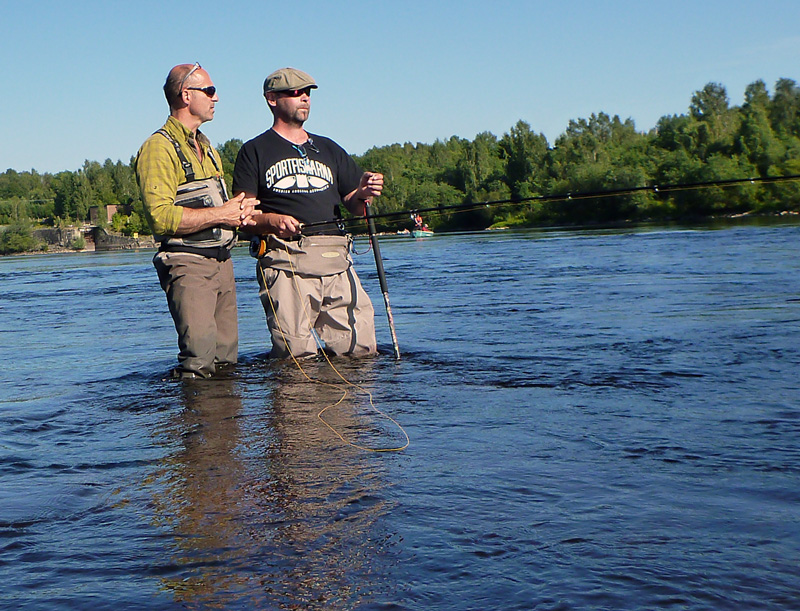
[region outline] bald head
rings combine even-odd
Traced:
[[[181,107],[181,92],[184,86],[188,84],[192,84],[196,78],[197,71],[201,69],[199,63],[193,64],[181,64],[174,67],[170,70],[163,88],[170,109],[175,109]]]

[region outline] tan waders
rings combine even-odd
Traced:
[[[257,263],[256,269],[262,303],[264,307],[272,340],[271,356],[281,358],[291,354],[298,358],[316,355],[318,348],[314,333],[324,342],[326,350],[338,355],[360,356],[377,352],[374,322],[374,309],[353,268],[349,252],[349,239],[342,236],[304,236],[295,241],[285,241],[268,235],[266,253]]]

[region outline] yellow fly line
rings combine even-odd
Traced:
[[[343,384],[335,384],[311,378],[306,372],[296,357],[292,353],[276,312],[275,306],[270,294],[266,277],[259,261],[257,265],[277,326],[289,353],[294,363],[303,376],[310,382],[332,388],[341,389],[343,393],[339,400],[332,404],[325,406],[317,415],[318,419],[326,426],[344,443],[357,449],[372,452],[400,452],[409,446],[410,442],[409,436],[401,425],[393,418],[381,410],[375,405],[372,393],[364,387],[349,381],[339,372],[329,358],[313,328],[305,300],[301,299],[305,318],[319,348],[328,364],[337,376],[342,380]],[[348,394],[347,386],[361,391],[368,396],[371,408],[377,413],[395,425],[405,438],[405,443],[399,447],[377,448],[362,445],[347,439],[331,424],[323,416],[325,412],[342,404]],[[292,272],[293,283],[299,296],[301,297],[291,253],[286,249],[287,255]]]

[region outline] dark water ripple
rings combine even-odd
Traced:
[[[242,363],[207,384],[181,384],[162,380],[174,357],[174,336],[147,253],[0,258],[0,333],[5,349],[0,383],[0,609],[789,609],[800,608],[800,458],[797,372],[800,365],[800,226],[700,230],[608,232],[511,232],[436,237],[430,240],[386,239],[382,244],[403,359],[391,360],[388,331],[379,311],[381,357],[359,361],[335,360],[334,365],[354,386],[346,386],[324,361],[303,364],[311,383],[292,365],[267,361],[263,315],[253,284],[253,263],[240,252],[235,258],[239,292]],[[328,422],[347,440],[376,448],[403,444],[402,432],[370,404],[368,390],[376,407],[401,423],[412,439],[403,453],[363,452],[344,444],[316,416],[324,406]],[[371,256],[359,259],[360,274],[379,305]]]

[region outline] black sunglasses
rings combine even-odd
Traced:
[[[307,141],[303,144],[299,145],[292,144],[292,146],[301,156],[301,158],[306,159],[308,156],[307,152],[305,149],[306,146],[315,153],[319,154],[320,150],[315,146],[311,137],[308,137]]]
[[[307,86],[306,88],[300,89],[288,90],[280,91],[279,93],[285,96],[290,97],[299,97],[304,94],[308,95],[310,96],[312,88]]]
[[[206,87],[186,87],[187,90],[194,90],[201,91],[206,94],[210,98],[214,96],[216,92],[216,86],[208,86]]]

